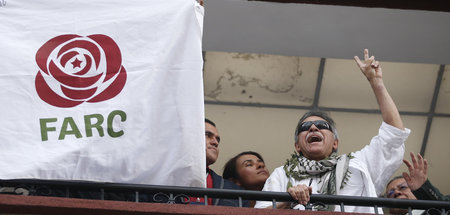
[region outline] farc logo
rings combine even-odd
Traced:
[[[122,65],[122,61],[120,49],[114,41],[108,36],[99,34],[85,37],[73,34],[56,36],[47,42],[36,52],[36,61],[40,70],[37,74],[35,80],[36,90],[40,98],[48,104],[58,107],[67,108],[76,106],[85,102],[93,103],[107,100],[112,98],[119,94],[125,85],[127,76],[125,69]]]

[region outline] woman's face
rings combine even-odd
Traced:
[[[263,187],[266,180],[269,176],[269,173],[263,161],[258,158],[256,155],[246,154],[239,157],[236,161],[236,166],[237,172],[240,178],[237,180],[235,182],[242,187],[248,190],[262,190]]]

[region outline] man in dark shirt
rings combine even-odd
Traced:
[[[217,161],[219,153],[219,149],[220,137],[217,129],[215,123],[208,119],[205,119],[205,127],[206,159],[207,183],[207,188],[230,189],[243,189],[232,182],[224,179],[208,167]],[[240,202],[236,199],[208,198],[208,199],[208,205],[212,205],[233,206],[238,207]],[[204,198],[190,197],[191,204],[204,204]],[[242,207],[249,207],[249,201],[246,200],[242,202]]]
[[[450,200],[450,196],[445,196],[441,194],[439,190],[432,185],[427,178],[427,174],[428,162],[419,154],[415,157],[414,153],[410,152],[411,159],[411,163],[407,160],[403,160],[408,167],[409,173],[404,172],[402,176],[397,176],[390,180],[386,188],[386,198],[408,199],[415,200],[417,199],[422,200],[433,200],[448,201]],[[408,209],[402,208],[390,208],[388,213],[392,214],[403,215],[408,213]],[[420,215],[424,214],[425,210],[412,210],[412,215]],[[429,214],[435,214],[430,211]]]

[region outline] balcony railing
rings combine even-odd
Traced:
[[[30,195],[35,196],[44,196],[69,197],[82,198],[77,193],[81,192],[88,193],[87,198],[91,199],[110,200],[119,200],[139,202],[155,202],[172,204],[176,203],[187,204],[189,197],[219,198],[228,199],[234,199],[238,200],[241,207],[243,200],[252,200],[271,201],[274,208],[277,202],[296,202],[287,192],[268,192],[258,191],[236,190],[171,186],[142,185],[132,184],[74,181],[37,180],[31,179],[24,179],[22,180],[0,180],[0,194]],[[420,209],[425,210],[430,214],[449,214],[450,208],[450,202],[439,201],[412,200],[348,196],[328,195],[312,194],[310,202],[306,207],[306,210],[312,210],[313,206],[322,205],[336,205],[340,208],[341,212],[345,212],[344,206],[359,206],[374,207],[376,212],[382,207],[391,208],[407,208],[411,214],[412,209]],[[109,199],[111,193],[116,194],[120,194],[120,198]],[[204,204],[208,204],[207,200]]]

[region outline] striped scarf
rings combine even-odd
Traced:
[[[330,195],[336,195],[340,189],[342,189],[349,179],[351,173],[348,169],[349,164],[349,160],[353,158],[352,154],[344,155],[338,155],[335,151],[328,157],[320,161],[310,160],[295,152],[293,153],[291,159],[287,160],[283,168],[289,180],[287,188],[292,187],[291,179],[298,181],[305,179],[315,177],[320,179],[318,184],[322,184],[318,192],[321,194]],[[329,207],[328,210],[334,210],[334,207]]]

